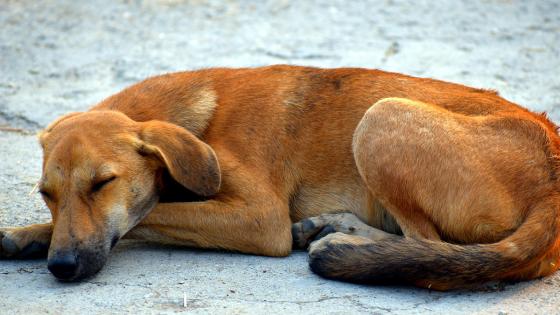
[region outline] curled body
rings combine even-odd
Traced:
[[[95,274],[104,264],[112,247],[123,237],[208,248],[217,248],[261,255],[284,256],[320,237],[309,247],[311,269],[328,278],[368,283],[403,282],[442,290],[502,279],[529,279],[550,274],[559,267],[558,157],[560,140],[555,126],[544,115],[535,114],[500,97],[496,92],[439,81],[374,70],[352,68],[326,69],[280,65],[267,67],[236,69],[219,68],[175,73],[150,78],[109,97],[87,112],[67,114],[46,128],[40,138],[44,153],[41,189],[54,218],[51,224],[2,229],[2,257],[24,257],[48,253],[49,269],[60,279],[75,280]]]

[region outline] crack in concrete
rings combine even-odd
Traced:
[[[222,301],[226,298],[229,300],[240,302],[257,303],[267,303],[290,304],[295,304],[300,306],[310,304],[321,303],[326,301],[337,300],[346,300],[350,302],[355,306],[357,306],[361,308],[372,309],[372,308],[390,312],[391,310],[387,308],[380,307],[374,306],[368,306],[354,299],[357,298],[367,298],[371,296],[346,296],[324,297],[320,298],[316,300],[300,301],[294,300],[280,300],[258,299],[251,299],[239,297],[233,297],[229,296],[225,297],[221,297],[213,296],[214,297],[200,298],[190,298],[186,301],[198,302],[217,301]]]
[[[25,133],[33,133],[43,128],[43,126],[37,122],[21,114],[15,114],[0,110],[0,123],[2,123],[2,131],[7,131]]]
[[[31,131],[21,128],[11,127],[6,125],[2,125],[1,127],[0,125],[0,131],[6,132],[10,132],[17,133],[24,135],[32,135],[35,133]]]
[[[276,300],[258,299],[236,298],[228,296],[226,297],[221,297],[193,298],[187,299],[188,302],[197,303],[195,302],[203,303],[207,303],[210,301],[218,301],[223,302],[225,298],[232,301],[249,303],[294,304],[301,306],[311,304],[320,303],[333,300],[345,300],[351,303],[355,307],[371,312],[376,310],[388,313],[401,312],[413,310],[416,310],[422,307],[426,310],[432,310],[424,306],[436,300],[426,300],[415,304],[411,307],[407,308],[391,308],[372,305],[367,305],[356,299],[372,297],[363,295],[359,296],[354,296],[346,295],[348,296],[329,297],[325,297],[314,300],[307,301],[287,300]],[[210,305],[205,307],[211,307]]]

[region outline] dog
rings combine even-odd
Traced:
[[[560,138],[555,125],[542,114],[535,114],[500,97],[495,91],[376,70],[353,68],[328,69],[281,65],[255,68],[220,68],[174,73],[149,78],[102,101],[87,112],[66,114],[48,126],[39,136],[44,155],[40,191],[53,217],[50,223],[0,230],[2,258],[48,257],[48,268],[56,278],[70,282],[94,275],[101,269],[115,243],[125,238],[270,256],[288,256],[293,248],[309,248],[309,267],[322,277],[360,283],[381,284],[404,283],[437,290],[461,288],[496,280],[525,280],[549,275],[558,269],[560,249]]]

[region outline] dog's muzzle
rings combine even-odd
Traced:
[[[78,272],[79,267],[78,260],[75,253],[70,251],[61,251],[56,253],[48,260],[48,268],[51,273],[57,278],[61,280],[70,280],[76,277]]]

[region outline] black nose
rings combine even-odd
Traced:
[[[48,264],[48,268],[53,275],[59,279],[64,280],[69,280],[76,276],[78,268],[78,263],[75,254],[72,252],[64,251],[66,252],[58,252],[49,259]]]

